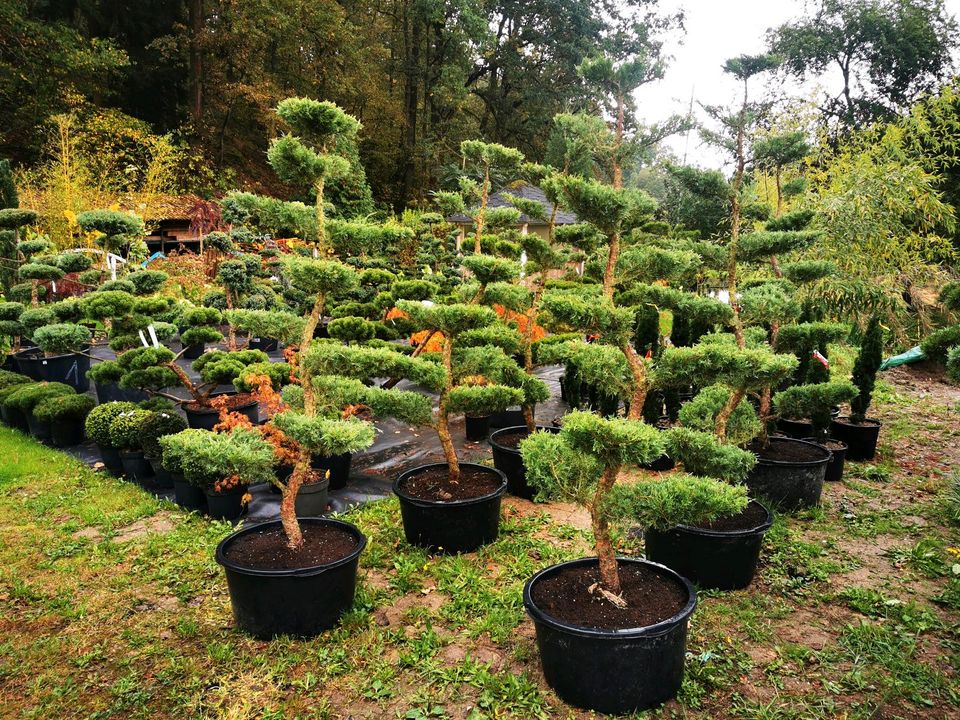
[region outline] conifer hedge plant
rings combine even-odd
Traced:
[[[878,318],[875,314],[867,325],[853,369],[851,379],[858,392],[850,402],[850,415],[834,418],[830,429],[835,437],[848,445],[847,457],[852,460],[872,460],[875,456],[881,425],[879,420],[867,417],[872,400],[877,374],[883,361],[883,329]]]

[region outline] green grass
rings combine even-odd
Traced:
[[[223,573],[213,559],[214,546],[233,529],[159,501],[131,485],[100,474],[11,430],[0,429],[0,692],[4,717],[163,718],[586,718],[592,715],[563,705],[542,681],[532,628],[520,602],[523,582],[543,566],[588,553],[589,532],[551,521],[547,508],[517,512],[506,502],[500,540],[476,553],[459,557],[431,556],[406,544],[394,500],[367,505],[348,514],[370,539],[363,555],[356,603],[338,628],[314,640],[255,641],[234,629]],[[686,678],[678,699],[644,718],[869,718],[882,706],[885,717],[946,717],[958,703],[960,576],[955,575],[957,527],[945,524],[946,477],[935,492],[920,487],[929,480],[901,470],[888,451],[872,465],[851,464],[846,483],[830,489],[823,508],[777,519],[766,540],[759,576],[752,588],[734,593],[703,593],[689,630]],[[890,445],[921,432],[936,449],[951,432],[949,425],[911,421],[893,425]],[[891,548],[871,560],[881,575],[859,584],[848,580],[868,562],[860,550],[882,540]],[[885,407],[909,415],[918,404],[887,386],[879,391]],[[643,546],[627,532],[620,537],[624,552],[639,552]],[[925,518],[926,527],[909,527],[906,516]],[[911,503],[889,503],[910,493]]]

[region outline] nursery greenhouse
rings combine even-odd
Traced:
[[[0,718],[397,720],[584,720],[601,717],[772,720],[960,718],[960,0],[733,0],[567,0],[406,2],[47,2],[0,0],[0,416]]]

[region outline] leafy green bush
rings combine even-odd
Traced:
[[[76,394],[75,389],[65,384],[53,382],[41,382],[22,385],[15,391],[8,395],[4,401],[5,406],[19,411],[24,414],[29,414],[38,403],[49,398],[56,398]]]
[[[205,430],[187,429],[177,433],[161,436],[159,442],[162,449],[163,466],[170,471],[182,473],[187,481],[199,487],[209,490],[216,490],[220,484],[232,478],[242,486],[271,480],[273,473],[274,457],[272,447],[253,430],[238,428],[228,433],[215,433]]]
[[[303,318],[288,312],[243,309],[227,310],[224,315],[227,322],[238,330],[246,333],[251,337],[276,339],[285,343],[293,343],[298,341],[302,332],[304,324]]]
[[[362,343],[373,339],[376,335],[376,323],[359,317],[342,317],[329,322],[327,327],[330,337],[348,343]]]
[[[28,337],[32,337],[33,333],[38,329],[42,327],[56,322],[56,318],[52,310],[48,307],[39,307],[25,309],[20,316],[19,321],[23,329],[23,334]]]
[[[110,432],[111,425],[114,419],[122,413],[137,410],[137,404],[130,402],[109,402],[97,406],[88,414],[85,424],[86,436],[102,448],[113,449]]]
[[[831,420],[831,408],[850,401],[858,395],[858,388],[848,381],[830,381],[830,382],[796,386],[791,387],[776,394],[773,399],[775,409],[781,416],[794,419],[808,418],[813,422],[815,438],[822,441],[828,437]]]
[[[80,273],[86,271],[92,266],[93,262],[91,257],[82,253],[65,253],[56,257],[55,262],[56,266],[65,273]]]
[[[850,400],[852,422],[859,423],[864,421],[871,402],[877,373],[882,363],[883,345],[883,332],[878,316],[874,315],[869,322],[860,347],[852,372],[852,381],[858,390],[858,394]]]
[[[76,352],[89,345],[91,338],[90,330],[84,326],[66,323],[48,325],[38,328],[33,334],[33,339],[36,344],[47,356],[51,356]]]
[[[104,292],[122,292],[132,294],[135,292],[135,284],[124,278],[117,279],[109,280],[102,284],[98,290]]]
[[[109,434],[111,446],[121,450],[135,450],[140,449],[144,424],[156,413],[140,408],[119,413],[111,422],[109,428]]]
[[[133,285],[135,295],[148,295],[159,291],[170,276],[166,273],[161,271],[151,270],[140,270],[128,274],[125,279]]]
[[[91,319],[102,320],[119,317],[130,313],[134,307],[135,299],[130,293],[118,290],[98,290],[98,291],[86,294],[81,299],[81,308],[85,316]]]
[[[733,483],[742,483],[756,462],[756,456],[735,446],[719,442],[711,431],[702,432],[687,428],[673,428],[666,434],[667,454],[673,459],[683,464],[684,468],[692,474],[720,479]]]
[[[308,449],[315,454],[330,456],[359,451],[368,447],[373,443],[375,432],[373,425],[353,418],[345,420],[309,416],[295,412],[287,411],[275,415],[272,422],[285,434]]]
[[[38,403],[33,409],[34,418],[42,423],[54,423],[70,421],[83,421],[96,405],[96,401],[85,393],[48,398]]]
[[[89,379],[99,386],[118,383],[123,374],[123,371],[118,362],[113,360],[109,361],[104,361],[94,364],[86,373]]]
[[[948,353],[951,348],[960,344],[960,325],[955,325],[937,330],[931,333],[920,343],[920,347],[926,357],[937,362],[946,363]]]
[[[0,389],[12,386],[27,384],[31,382],[30,378],[14,372],[0,369]]]
[[[19,270],[19,276],[21,280],[33,280],[37,281],[46,280],[61,280],[64,276],[64,271],[57,267],[52,265],[31,262],[21,266]]]
[[[679,420],[684,427],[711,434],[715,429],[717,416],[730,399],[731,391],[728,387],[721,385],[712,385],[701,390],[693,399],[682,406],[679,412]],[[740,402],[731,414],[726,427],[726,440],[734,445],[741,445],[753,439],[761,430],[761,423],[751,403]],[[691,468],[691,473],[712,475],[709,473],[702,473]]]

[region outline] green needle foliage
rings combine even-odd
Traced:
[[[91,334],[89,329],[80,325],[68,323],[60,323],[42,326],[33,332],[33,340],[47,357],[77,352],[89,344],[91,340]]]
[[[871,403],[877,374],[883,359],[883,331],[878,316],[874,315],[869,322],[861,343],[860,349],[852,371],[852,381],[858,390],[858,394],[850,401],[851,411],[851,421],[855,423],[861,423],[866,419],[866,415]]]
[[[794,386],[776,394],[773,399],[775,408],[781,416],[794,419],[808,418],[813,422],[815,438],[820,441],[826,440],[829,435],[832,407],[851,401],[858,395],[858,389],[853,383],[846,381],[829,381],[831,382]]]
[[[703,432],[687,427],[676,427],[666,433],[667,454],[676,461],[681,463],[688,472],[701,476],[720,479],[730,483],[742,483],[756,463],[756,456],[752,453],[719,441],[711,430]]]
[[[216,433],[204,430],[187,429],[175,434],[163,436],[158,440],[162,449],[164,467],[173,472],[179,471],[187,481],[206,490],[215,491],[221,483],[230,479],[242,486],[268,481],[273,477],[274,454],[272,446],[261,438],[255,431],[242,428],[237,428],[228,433]]]
[[[138,410],[137,404],[130,402],[109,402],[96,406],[88,415],[85,422],[85,429],[87,437],[95,442],[100,448],[115,449],[111,439],[110,430],[112,421],[122,413]]]
[[[680,409],[678,419],[683,426],[700,432],[713,433],[716,427],[717,417],[729,402],[732,392],[727,386],[718,384],[705,387],[690,401],[684,404]],[[740,402],[732,412],[726,426],[726,440],[733,445],[743,445],[758,435],[762,429],[760,421],[753,406],[749,403]],[[702,473],[696,473],[716,476],[711,473]]]

